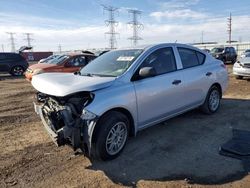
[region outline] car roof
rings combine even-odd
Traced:
[[[67,55],[71,57],[84,55],[85,56],[91,56],[95,57],[95,55],[94,54],[86,53],[76,53],[72,52],[70,53],[65,54],[63,55]]]
[[[154,47],[169,46],[174,46],[188,48],[199,49],[195,47],[190,45],[179,43],[159,43],[157,44],[150,44],[135,46],[129,47],[125,47],[117,49],[115,50],[119,50],[134,49],[140,49],[144,50]]]

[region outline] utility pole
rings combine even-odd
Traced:
[[[109,48],[111,49],[115,49],[116,39],[116,35],[120,33],[115,32],[115,28],[118,24],[117,20],[116,22],[115,19],[115,14],[118,10],[119,9],[111,6],[102,5],[105,12],[106,10],[109,14],[109,19],[105,21],[105,24],[109,27],[109,31],[104,34],[106,34],[110,36],[109,39]]]
[[[141,29],[143,27],[143,23],[142,25],[138,20],[138,16],[141,15],[142,12],[138,10],[130,9],[128,11],[129,14],[132,14],[132,21],[128,22],[128,26],[129,25],[131,26],[133,30],[133,34],[132,37],[131,37],[127,39],[131,40],[133,45],[135,46],[137,45],[139,40],[143,40],[142,39],[140,36],[139,38],[138,29]]]
[[[228,40],[229,44],[231,44],[232,38],[232,16],[230,12],[230,17],[226,20],[228,20],[228,28],[229,38],[229,42]]]
[[[58,46],[58,50],[61,55],[62,49],[62,47],[60,43]]]
[[[31,41],[35,39],[30,38],[32,37],[30,36],[34,34],[30,33],[25,33],[23,34],[27,36],[25,37],[27,38],[23,39],[27,41],[27,46],[29,47],[33,47],[31,45]]]
[[[10,41],[11,47],[11,52],[15,52],[15,41],[14,34],[16,34],[12,32],[8,32],[6,33],[10,35],[10,39],[9,37]]]

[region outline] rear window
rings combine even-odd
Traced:
[[[178,50],[182,63],[184,69],[187,68],[197,66],[203,64],[205,60],[205,55],[197,51],[185,48],[178,48]]]
[[[7,60],[8,59],[9,59],[17,61],[19,60],[23,60],[24,59],[20,54],[10,53],[5,55]]]

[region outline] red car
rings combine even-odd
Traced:
[[[55,59],[47,63],[42,63],[36,64],[29,66],[25,73],[25,76],[27,80],[31,81],[32,77],[32,76],[43,73],[52,72],[74,72],[78,71],[83,67],[89,63],[91,61],[96,58],[96,56],[92,54],[88,53],[82,53],[80,54],[72,54],[62,55]]]

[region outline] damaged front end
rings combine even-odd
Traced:
[[[91,147],[91,140],[93,129],[96,123],[98,117],[94,114],[83,109],[94,100],[94,96],[91,92],[82,92],[70,95],[63,97],[57,97],[48,95],[38,92],[36,95],[36,102],[34,102],[34,105],[36,113],[39,114],[45,127],[53,141],[59,146],[67,144],[72,146],[74,150],[79,149],[87,149],[90,153]]]

